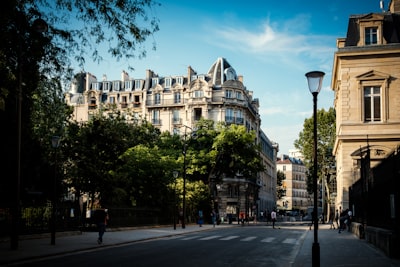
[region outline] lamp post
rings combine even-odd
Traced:
[[[179,172],[175,170],[173,171],[174,183],[174,196],[173,213],[173,225],[175,231],[176,229],[176,210],[177,212],[176,207],[176,180],[178,176]]]
[[[191,127],[184,125],[182,126],[185,127],[184,138],[183,152],[182,152],[184,157],[183,166],[183,211],[182,216],[183,214],[182,223],[182,229],[186,228],[185,227],[186,206],[186,161],[187,143],[187,129],[193,130]],[[194,133],[191,134],[194,135]]]
[[[54,158],[55,156],[54,165],[54,171],[53,192],[52,211],[51,216],[51,245],[55,245],[56,222],[56,213],[57,193],[57,150],[60,144],[60,136],[53,136],[51,142],[54,149]]]
[[[11,210],[12,218],[10,240],[10,248],[14,250],[18,249],[19,235],[20,199],[21,173],[21,157],[22,143],[21,138],[22,134],[22,97],[23,75],[23,65],[22,61],[24,56],[23,45],[23,41],[21,36],[25,35],[19,24],[17,23],[18,28],[17,61],[17,86],[16,90],[17,94],[17,109],[16,119],[17,133],[16,135],[17,139],[16,167],[16,186],[15,203]],[[35,32],[40,33],[45,33],[48,29],[48,25],[43,19],[39,18],[33,21],[32,27]]]
[[[313,212],[314,234],[314,242],[312,246],[312,267],[320,267],[320,247],[318,241],[318,212],[317,197],[318,193],[317,182],[317,170],[318,166],[317,157],[317,96],[321,89],[323,77],[324,77],[325,73],[320,71],[314,71],[304,74],[307,78],[309,90],[313,96],[313,151],[313,185],[314,205]]]

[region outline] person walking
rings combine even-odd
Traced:
[[[350,209],[347,209],[341,213],[340,216],[340,220],[339,218],[340,224],[338,233],[341,233],[341,231],[346,229],[346,226],[348,222],[349,210]]]
[[[273,209],[271,213],[272,226],[274,230],[275,228],[275,224],[277,217],[275,209]]]
[[[349,208],[347,215],[347,224],[346,222],[348,231],[349,233],[351,230],[351,225],[353,214],[351,210]]]
[[[106,230],[106,226],[109,219],[108,212],[108,210],[103,208],[104,209],[99,209],[95,210],[94,215],[95,222],[97,226],[98,232],[98,241],[97,239],[98,244],[102,244],[103,240],[103,236]]]
[[[338,222],[339,216],[339,212],[336,208],[336,212],[335,212],[333,220],[332,219],[331,229],[334,229],[339,228],[339,224]]]
[[[214,228],[215,228],[216,222],[216,212],[213,210],[210,215],[211,215],[212,223]]]

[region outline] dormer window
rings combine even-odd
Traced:
[[[126,91],[131,91],[132,89],[132,82],[130,79],[129,81],[125,81],[124,83],[125,85],[124,86]]]
[[[134,82],[135,86],[135,90],[140,90],[141,88],[141,80],[135,80]]]
[[[176,80],[177,84],[182,85],[183,85],[183,77],[177,77]]]
[[[358,20],[359,32],[359,36],[357,45],[362,46],[381,45],[387,43],[383,37],[383,26],[384,16],[377,14],[370,14],[363,17]]]
[[[159,84],[159,78],[152,78],[152,86],[153,88],[157,85]]]
[[[111,83],[109,82],[103,82],[102,87],[103,91],[108,92],[111,88]]]
[[[165,78],[165,88],[170,88],[171,86],[171,80],[173,79],[169,78]]]
[[[373,45],[378,43],[378,28],[376,27],[366,27],[365,30],[365,45]]]
[[[120,81],[114,81],[113,84],[113,91],[120,91]]]

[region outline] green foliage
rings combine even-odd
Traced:
[[[224,175],[229,177],[233,177],[238,174],[240,174],[249,179],[255,179],[258,172],[263,171],[264,167],[259,156],[259,148],[255,143],[255,136],[254,132],[247,132],[247,129],[241,125],[232,124],[228,126],[221,125],[217,130],[218,134],[214,140],[212,148],[210,152],[211,156],[212,173],[209,173],[219,179]]]
[[[285,188],[283,186],[283,182],[286,178],[285,173],[279,170],[277,172],[277,188],[276,186],[277,194],[276,193],[278,201],[279,200],[284,196],[285,196],[286,192]]]
[[[115,172],[114,177],[121,183],[126,185],[129,189],[129,193],[132,203],[138,206],[145,207],[159,207],[166,202],[167,190],[172,178],[171,166],[174,166],[174,158],[163,155],[161,150],[157,147],[148,147],[144,145],[138,145],[128,149],[120,158],[121,161]]]
[[[332,152],[336,136],[336,114],[334,109],[330,108],[327,112],[323,109],[317,111],[317,126],[318,164],[318,177],[322,177],[323,168],[332,161]],[[314,142],[313,135],[313,117],[304,120],[303,131],[299,133],[299,138],[294,143],[295,147],[301,151],[304,157],[305,163],[308,169],[309,173],[307,181],[307,188],[309,193],[312,193],[312,180],[310,176],[313,172],[313,153],[314,149],[313,146]]]
[[[109,54],[117,59],[129,59],[146,56],[145,40],[158,30],[158,20],[151,16],[154,7],[159,5],[151,0],[128,1],[120,0],[100,1],[96,0],[80,1],[58,0],[12,0],[3,2],[0,11],[0,85],[0,119],[3,140],[10,140],[2,146],[0,164],[4,173],[16,173],[17,168],[21,170],[21,188],[45,192],[49,191],[49,181],[54,175],[49,158],[50,137],[55,134],[62,135],[65,124],[65,119],[71,112],[62,102],[61,86],[70,81],[72,76],[71,62],[76,62],[83,68],[86,61],[90,59],[99,63],[103,56],[98,52],[105,47]],[[17,187],[18,179],[1,179],[0,184],[0,193],[1,203],[7,203],[14,200],[15,191],[8,189]],[[17,147],[21,147],[21,163],[17,162]],[[81,129],[72,127],[67,131],[80,133]],[[63,165],[67,166],[76,164],[65,160]],[[97,170],[96,175],[100,176],[105,170]],[[80,171],[88,177],[90,172]],[[79,172],[76,167],[69,172]],[[154,142],[155,134],[148,142]],[[70,137],[64,136],[64,143]],[[95,151],[101,148],[94,146]],[[116,155],[114,150],[110,155]],[[113,165],[107,162],[106,166]],[[73,140],[78,143],[83,141]]]

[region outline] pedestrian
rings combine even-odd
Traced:
[[[213,210],[210,215],[212,220],[213,227],[215,227],[216,223],[216,214],[214,210]]]
[[[350,210],[348,210],[347,217],[347,228],[349,233],[351,231],[351,227],[352,217],[353,217],[352,215],[352,211]]]
[[[334,229],[338,228],[339,230],[339,212],[337,208],[336,211],[334,215],[334,218],[332,222],[331,229],[333,228]]]
[[[95,210],[94,215],[95,222],[97,226],[98,232],[98,241],[97,239],[98,244],[102,244],[103,240],[103,236],[106,230],[107,223],[109,219],[108,210],[103,208],[101,209],[99,209]]]
[[[275,228],[275,224],[277,217],[275,209],[273,209],[271,213],[272,226],[274,230]]]
[[[199,227],[202,227],[203,221],[203,212],[204,211],[200,210],[198,212],[198,221]]]
[[[311,212],[311,222],[309,226],[309,229],[310,231],[314,223],[314,208]]]
[[[340,214],[339,224],[340,222],[339,229],[338,233],[341,233],[341,231],[346,229],[346,226],[348,222],[349,210],[350,209],[347,209]]]
[[[267,225],[268,225],[271,220],[271,212],[270,214],[269,210],[266,210],[265,214],[266,212],[266,216],[267,218],[266,217]]]

